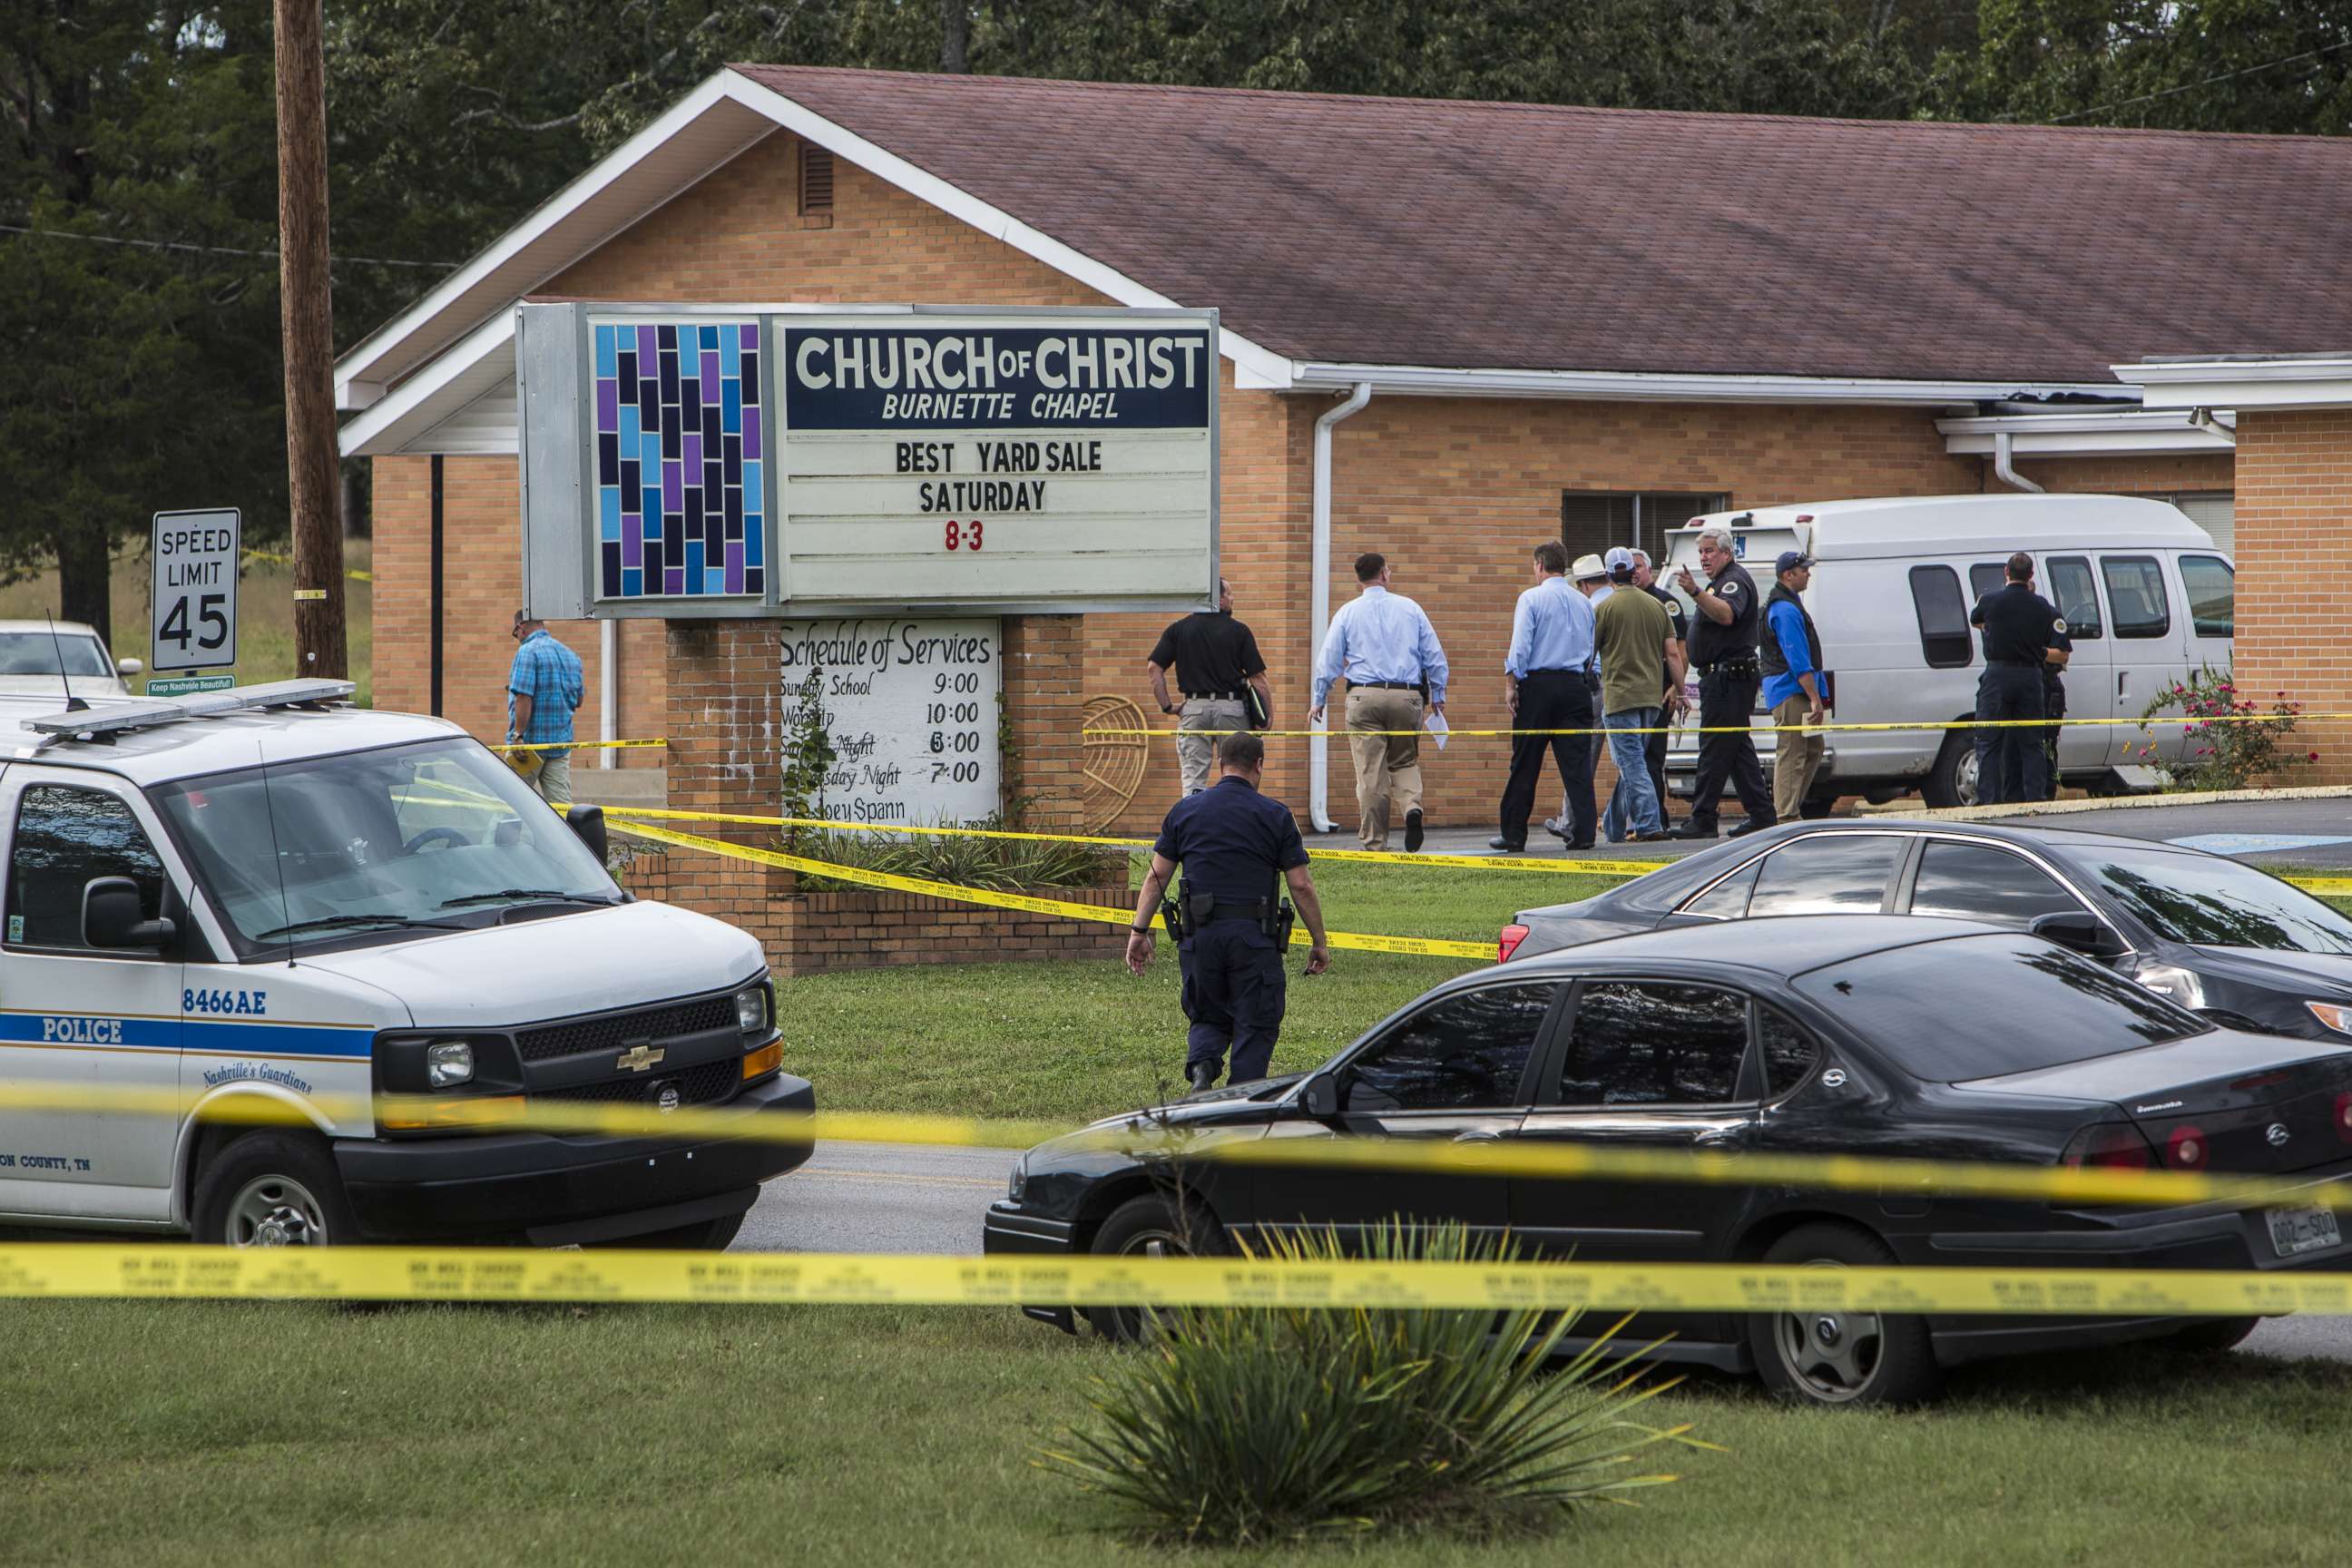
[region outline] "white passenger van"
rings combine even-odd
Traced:
[[[0,1223],[168,1234],[238,1246],[456,1239],[714,1247],[731,1240],[761,1183],[805,1161],[810,1146],[743,1138],[568,1136],[513,1128],[527,1106],[707,1106],[757,1116],[813,1109],[812,1086],[782,1071],[772,984],[753,938],[698,913],[630,898],[605,874],[602,814],[585,806],[561,817],[490,752],[445,721],[341,707],[349,684],[305,679],[180,700],[104,700],[60,713],[57,698],[0,698],[0,865],[5,865],[5,940],[0,940]],[[120,1114],[89,1100],[128,1096]]]
[[[1738,557],[1769,596],[1779,553],[1800,549],[1818,561],[1804,601],[1817,626],[1834,687],[1833,723],[1969,719],[1984,660],[1968,616],[1978,599],[2002,585],[2006,558],[2021,550],[2035,559],[2037,591],[2061,610],[2074,643],[2063,679],[2068,719],[2136,719],[2158,693],[2205,663],[2227,670],[2232,651],[2233,567],[2205,531],[2169,503],[2100,495],[2022,493],[1829,501],[1706,515],[1672,531],[1660,585],[1682,598],[1672,574],[1686,562],[1700,581],[1696,533],[1711,523],[1730,526]],[[1973,739],[1966,731],[1832,731],[1805,816],[1822,816],[1843,794],[1883,802],[1916,789],[1931,806],[1973,804],[1977,797]],[[2184,743],[2179,722],[2062,727],[2059,744],[2061,781],[2105,794],[2157,783],[2138,748],[2154,743],[2159,756],[2177,756]],[[1687,797],[1695,782],[1698,751],[1696,674],[1689,688],[1694,708],[1669,743],[1668,789]],[[1768,731],[1755,737],[1769,783],[1773,741]]]

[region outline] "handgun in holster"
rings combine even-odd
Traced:
[[[1260,923],[1262,931],[1280,949],[1286,949],[1296,921],[1296,912],[1290,901],[1282,895],[1281,880],[1278,874],[1271,885],[1268,898],[1260,902]]]

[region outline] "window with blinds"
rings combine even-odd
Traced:
[[[1618,492],[1564,490],[1561,510],[1561,539],[1572,560],[1586,553],[1600,553],[1619,545],[1640,549],[1659,560],[1664,536],[1695,516],[1728,510],[1730,499],[1722,493],[1660,492]]]

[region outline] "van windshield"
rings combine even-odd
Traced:
[[[258,767],[173,783],[150,792],[244,952],[285,943],[396,934],[418,924],[483,924],[514,904],[553,900],[604,904],[617,900],[618,890],[591,851],[558,816],[491,752],[468,737]]]

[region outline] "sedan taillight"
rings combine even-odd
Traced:
[[[1502,928],[1498,937],[1496,963],[1507,962],[1518,947],[1530,933],[1530,929],[1524,924],[1513,923]]]
[[[2333,1125],[2339,1141],[2352,1144],[2352,1092],[2342,1092],[2334,1100]]]
[[[2105,1123],[2084,1128],[2072,1139],[2061,1157],[2061,1164],[2070,1168],[2118,1169],[2150,1169],[2156,1165],[2155,1152],[2143,1132],[2136,1126],[2126,1123]]]

